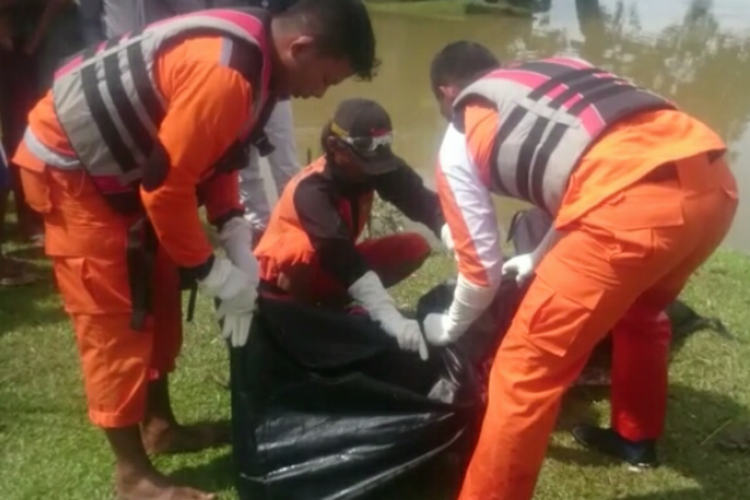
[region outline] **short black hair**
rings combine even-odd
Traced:
[[[463,88],[483,74],[498,68],[502,64],[489,49],[478,43],[465,40],[459,40],[448,44],[435,55],[431,64],[431,84],[433,92],[437,93],[437,89],[442,86],[453,85]]]
[[[322,55],[347,59],[358,78],[367,81],[372,79],[380,62],[376,55],[376,40],[369,14],[362,0],[298,0],[300,1],[275,17],[298,27],[316,39],[316,45]]]

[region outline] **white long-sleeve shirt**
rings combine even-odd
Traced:
[[[470,154],[466,137],[451,124],[445,133],[439,153],[437,172],[437,186],[442,208],[453,237],[459,273],[458,284],[448,316],[449,320],[446,326],[453,337],[462,334],[492,301],[501,282],[503,257],[501,247],[502,238],[490,190],[483,182],[478,169]]]

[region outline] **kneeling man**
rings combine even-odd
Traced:
[[[436,194],[425,187],[420,176],[391,150],[393,135],[390,117],[380,105],[367,99],[350,99],[341,103],[333,119],[324,128],[321,140],[324,155],[305,168],[288,183],[271,215],[268,227],[255,252],[260,267],[261,289],[290,295],[297,300],[320,305],[343,305],[352,298],[358,301],[374,320],[380,323],[385,332],[397,339],[401,348],[420,352],[424,359],[428,354],[417,322],[402,317],[385,288],[395,285],[416,271],[428,257],[431,251],[426,239],[415,233],[398,234],[357,243],[371,212],[374,194],[391,203],[412,220],[425,224],[450,247],[450,239]]]

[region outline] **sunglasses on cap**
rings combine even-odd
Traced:
[[[359,154],[363,156],[374,156],[384,149],[390,149],[393,142],[393,132],[391,131],[385,134],[374,136],[351,137],[333,122],[331,128],[332,132],[342,141],[351,147]]]

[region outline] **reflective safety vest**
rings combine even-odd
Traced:
[[[256,143],[263,154],[268,152],[263,129],[275,101],[269,94],[271,67],[267,24],[271,18],[261,9],[214,9],[196,12],[154,23],[140,31],[90,47],[67,62],[56,73],[52,90],[57,117],[81,165],[89,174],[99,190],[119,212],[130,213],[140,209],[138,190],[145,171],[151,168],[159,170],[154,177],[164,179],[169,158],[156,135],[169,105],[157,88],[154,67],[159,50],[183,37],[199,35],[219,35],[225,37],[220,62],[238,71],[253,87],[252,115],[238,135],[237,140],[214,167],[213,172],[242,168],[249,143]]]
[[[666,99],[579,59],[567,58],[550,58],[504,67],[483,76],[463,90],[454,103],[454,126],[463,132],[464,124],[463,111],[468,103],[478,98],[490,102],[498,110],[499,122],[492,155],[493,164],[489,166],[491,190],[502,195],[524,200],[555,214],[565,193],[570,176],[585,152],[609,127],[626,117],[641,112],[662,109],[676,109],[675,105]]]

